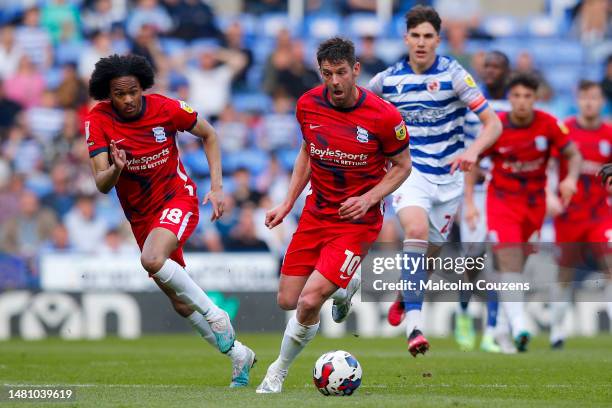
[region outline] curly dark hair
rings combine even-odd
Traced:
[[[92,98],[99,101],[108,99],[110,96],[110,81],[116,78],[127,76],[135,76],[143,90],[151,88],[154,83],[154,72],[152,67],[148,61],[143,57],[138,55],[119,55],[115,54],[108,57],[102,58],[95,64],[95,68],[89,82],[89,93]]]
[[[536,93],[540,85],[540,80],[535,74],[531,73],[524,73],[516,73],[512,75],[507,85],[507,90],[510,90],[516,86],[520,85],[530,89]]]

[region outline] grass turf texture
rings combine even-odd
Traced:
[[[252,374],[250,386],[246,389],[228,390],[231,368],[229,359],[217,353],[196,335],[150,336],[131,341],[112,338],[99,341],[64,341],[57,339],[29,342],[18,340],[0,342],[0,385],[40,384],[73,387],[76,391],[76,401],[58,404],[48,403],[43,406],[142,407],[182,407],[222,406],[229,407],[319,406],[434,407],[490,406],[501,407],[534,406],[539,407],[612,406],[612,336],[602,336],[594,338],[571,339],[563,351],[549,351],[546,338],[535,338],[528,353],[517,355],[493,355],[480,352],[459,352],[451,339],[432,339],[432,348],[426,357],[411,358],[402,338],[370,339],[354,337],[328,339],[318,336],[297,359],[291,370],[281,395],[258,395],[254,392],[270,362],[276,357],[281,338],[280,334],[252,334],[239,337],[257,352],[259,361]],[[314,362],[322,353],[334,349],[344,349],[354,354],[360,362],[364,372],[362,385],[354,395],[349,397],[323,397],[314,387],[311,377]],[[0,400],[0,407],[9,406],[21,407],[42,405],[23,402],[10,403]]]

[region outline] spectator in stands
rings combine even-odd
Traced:
[[[471,65],[472,59],[471,55],[465,50],[466,42],[468,35],[468,25],[460,23],[450,23],[448,24],[444,23],[446,37],[448,45],[448,55],[456,59],[460,65],[470,72],[474,69]]]
[[[256,143],[259,148],[265,151],[271,151],[283,149],[290,149],[298,147],[300,130],[295,117],[294,108],[295,104],[294,100],[290,98],[280,91],[273,99],[272,112],[263,115],[261,122],[256,131]]]
[[[155,27],[149,24],[142,24],[140,27],[132,45],[131,53],[143,56],[152,66],[155,71],[158,71],[165,66],[165,57],[161,49]]]
[[[582,0],[577,3],[572,12],[579,35],[582,40],[589,43],[593,43],[601,40],[610,35],[610,21],[612,10],[612,6],[608,0]]]
[[[2,148],[2,152],[4,157],[11,161],[13,169],[18,172],[28,175],[28,182],[33,177],[33,173],[40,167],[43,161],[43,150],[41,145],[23,125],[19,124],[9,128],[8,137]]]
[[[113,24],[122,22],[125,18],[125,13],[123,13],[120,7],[113,7],[111,0],[94,0],[92,5],[86,7],[83,13],[83,28],[86,34],[90,34],[99,31],[110,32]]]
[[[52,191],[41,198],[41,202],[43,206],[52,210],[56,213],[61,220],[73,206],[75,202],[75,196],[70,183],[70,167],[65,163],[59,162],[54,165],[51,172]]]
[[[13,75],[7,78],[4,82],[4,90],[7,98],[11,99],[18,103],[25,108],[28,108],[40,105],[43,94],[46,88],[45,78],[38,69],[36,65],[32,62],[29,56],[25,55],[20,60],[17,70]]]
[[[199,0],[164,0],[164,5],[168,11],[173,23],[174,28],[169,34],[169,36],[182,39],[189,42],[196,39],[205,38],[211,38],[221,40],[222,34],[216,24],[213,10],[206,2]]]
[[[64,41],[81,40],[81,31],[79,13],[78,8],[73,4],[64,0],[49,0],[41,10],[41,24],[49,33],[54,44],[58,44]]]
[[[172,28],[172,20],[166,9],[159,5],[158,0],[139,0],[136,6],[130,12],[127,23],[127,33],[131,38],[135,38],[140,30],[141,26],[145,24],[152,25],[159,34],[167,34]]]
[[[221,218],[216,221],[213,226],[218,232],[221,239],[223,241],[229,237],[230,232],[238,222],[239,210],[236,205],[234,198],[231,194],[226,194],[224,202],[224,212]],[[206,219],[203,216],[202,219]]]
[[[606,97],[608,104],[612,104],[612,54],[608,56],[605,64],[605,68],[604,77],[601,83],[602,88]]]
[[[29,257],[37,255],[39,250],[46,240],[50,239],[53,230],[57,223],[57,219],[53,213],[46,209],[41,209],[38,198],[33,192],[26,190],[21,194],[19,202],[19,213],[14,217],[5,221],[1,228],[1,246],[3,250],[9,253]]]
[[[367,13],[367,12],[371,13],[376,12],[377,6],[377,0],[343,0],[341,6],[342,6],[342,10],[344,14],[358,13]]]
[[[267,13],[278,13],[287,12],[287,0],[260,0],[258,1],[247,1],[243,2],[244,6],[244,12],[248,14],[252,14],[259,15]]]
[[[227,28],[224,33],[223,46],[225,48],[243,54],[246,59],[246,64],[244,68],[235,75],[233,82],[233,89],[243,89],[247,87],[247,74],[253,63],[253,52],[243,45],[243,34],[241,24],[237,21],[233,21]]]
[[[462,26],[468,33],[475,30],[479,27],[482,10],[480,0],[464,0],[460,2],[453,0],[434,0],[434,7],[439,14],[443,22],[446,29],[455,26]]]
[[[358,79],[361,86],[366,86],[371,78],[379,72],[384,70],[388,67],[386,63],[376,55],[376,40],[374,36],[366,36],[361,39],[361,51],[357,58],[361,66],[361,73]]]
[[[40,106],[34,106],[27,110],[26,115],[26,122],[32,134],[45,146],[49,146],[54,138],[59,135],[63,128],[64,124],[65,110],[58,108],[57,99],[55,92],[47,89],[43,93],[41,100]]]
[[[90,195],[79,195],[72,209],[65,215],[64,222],[68,230],[70,241],[75,250],[82,252],[93,253],[97,250],[104,239],[109,227],[104,219],[96,214],[94,196]]]
[[[226,251],[234,252],[257,251],[269,251],[267,243],[257,236],[254,217],[255,204],[250,202],[241,209],[237,225],[232,230],[224,245]]]
[[[25,11],[23,18],[23,25],[19,26],[16,32],[16,44],[31,60],[35,65],[42,69],[46,69],[52,65],[53,61],[52,45],[51,38],[48,32],[40,26],[40,12],[38,8],[34,7]]]
[[[233,105],[228,104],[220,114],[218,119],[214,124],[214,126],[218,136],[222,151],[226,153],[237,152],[246,148],[249,142],[250,130],[243,113],[237,112]]]
[[[67,228],[63,224],[59,223],[53,228],[51,234],[50,239],[45,242],[41,249],[41,252],[47,253],[69,252],[75,250],[70,242]]]
[[[232,177],[234,185],[234,190],[232,195],[237,207],[242,207],[248,203],[258,203],[261,198],[262,194],[255,190],[252,185],[251,172],[245,167],[241,167],[236,169]]]
[[[8,175],[9,178],[7,182],[0,187],[0,207],[3,211],[0,211],[0,225],[4,224],[7,220],[14,218],[19,212],[20,202],[20,198],[25,191],[25,175],[22,173],[17,173],[13,172]],[[8,164],[8,160],[3,160],[3,163]],[[10,165],[6,167],[10,169]]]
[[[2,62],[0,65],[0,79],[4,79],[11,76],[16,72],[19,62],[23,53],[20,47],[16,44],[15,37],[15,27],[11,23],[0,27],[0,61]]]
[[[190,92],[189,101],[198,112],[214,121],[229,102],[230,98],[231,83],[235,75],[244,69],[247,63],[245,56],[241,53],[212,46],[201,48],[198,55],[199,67],[195,68],[188,67],[185,71],[185,76],[189,82]]]
[[[68,63],[63,66],[62,73],[62,80],[59,85],[56,92],[57,100],[59,106],[64,109],[76,109],[86,103],[87,99],[87,86],[83,80],[79,77],[76,64],[72,63]]]
[[[259,192],[268,196],[274,205],[280,204],[284,199],[289,186],[290,175],[280,164],[277,154],[272,153],[270,157],[269,163],[267,167],[257,179],[256,183],[256,187]]]
[[[276,49],[268,59],[264,72],[264,88],[268,94],[272,95],[283,92],[297,100],[303,93],[319,84],[320,80],[317,72],[307,67],[304,60],[304,50],[302,41],[292,41],[287,30],[281,30],[278,36]]]
[[[119,228],[113,228],[108,231],[104,237],[104,241],[99,244],[101,244],[97,249],[96,254],[107,255],[139,255],[139,250],[136,244],[132,242],[128,242],[122,234]]]
[[[2,80],[0,80],[0,141],[4,141],[4,136],[7,134],[8,130],[15,122],[19,113],[22,109],[21,105],[13,100],[6,97],[4,90],[4,86]]]
[[[78,72],[83,81],[88,82],[96,63],[102,58],[106,57],[113,54],[113,50],[110,33],[101,31],[96,31],[92,33],[90,38],[91,44],[84,49],[80,57],[78,64]]]

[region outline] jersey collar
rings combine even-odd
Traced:
[[[144,94],[142,97],[142,105],[141,110],[138,115],[137,115],[132,118],[123,118],[115,108],[111,101],[111,103],[110,104],[114,113],[116,117],[119,122],[127,123],[136,121],[142,118],[143,117],[146,110],[146,98]]]
[[[334,106],[330,101],[328,97],[328,89],[324,85],[323,90],[323,98],[327,106],[335,110],[342,112],[349,112],[353,111],[362,105],[366,97],[366,93],[361,87],[357,86],[358,92],[359,90],[360,95],[355,105],[351,107],[346,108],[338,107]]]
[[[427,70],[420,74],[416,74],[413,70],[409,62],[409,56],[406,56],[405,60],[404,61],[404,65],[408,73],[418,75],[431,75],[437,73],[438,69],[437,69],[439,62],[439,55],[436,55],[436,57],[433,63]]]

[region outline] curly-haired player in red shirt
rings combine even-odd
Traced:
[[[171,301],[177,313],[186,318],[201,336],[232,359],[233,367],[231,387],[240,387],[248,384],[250,370],[255,360],[254,352],[236,340],[235,333],[227,313],[215,305],[206,294],[192,279],[185,270],[182,247],[197,225],[199,218],[199,202],[195,184],[187,175],[179,157],[177,143],[177,131],[187,131],[202,139],[210,170],[211,191],[206,194],[203,204],[210,202],[213,207],[212,222],[223,215],[223,199],[220,151],[215,131],[208,122],[199,117],[187,103],[156,94],[143,95],[143,91],[154,85],[154,73],[149,63],[142,57],[133,55],[121,56],[113,55],[98,61],[89,83],[89,94],[100,102],[91,111],[85,123],[86,135],[96,186],[100,192],[107,193],[114,187],[141,251],[142,266]]]

